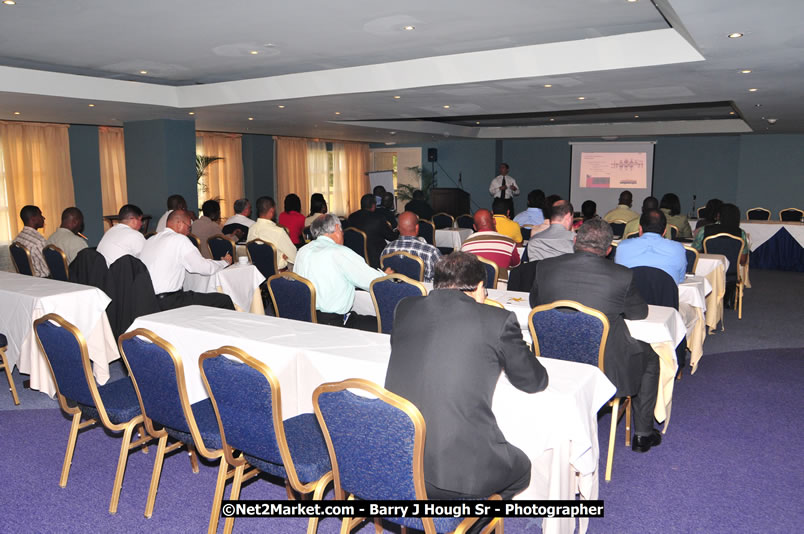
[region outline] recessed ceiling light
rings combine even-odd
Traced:
[[[342,113],[338,111],[337,111],[333,113],[336,115],[340,115]]]
[[[401,96],[399,95],[394,95],[393,98],[396,99],[401,99]]]
[[[729,113],[730,115],[734,115],[737,113],[734,111],[730,111]]]
[[[754,105],[756,106],[753,106],[758,108],[763,106],[761,105],[763,104],[758,104],[760,103]]]
[[[146,70],[141,70],[140,69],[139,74],[144,75],[148,74],[148,71]]]
[[[585,100],[585,97],[581,96],[576,99],[580,100]]]
[[[728,37],[734,39],[743,37],[744,34],[740,32],[736,32],[728,34]]]
[[[752,92],[756,92],[759,90],[756,88],[751,88],[747,91]]]
[[[480,125],[480,121],[476,121],[475,123],[476,125]]]
[[[3,4],[8,5],[16,5],[16,2],[13,0],[3,0]]]
[[[250,121],[252,121],[255,119],[252,117],[248,117],[249,122]]]
[[[748,74],[752,72],[752,70],[750,69],[743,69],[739,71],[739,73],[744,74]]]
[[[15,115],[19,115],[22,113],[18,111],[16,111],[12,113]]]
[[[443,105],[444,110],[445,109],[449,109],[450,107],[450,105]]]
[[[95,107],[95,104],[90,103],[89,105],[88,103],[88,107]]]
[[[278,105],[279,110],[280,109],[284,109],[285,107],[285,105]]]
[[[191,112],[193,111],[187,113],[190,115],[195,115],[195,112]]]
[[[634,118],[639,118],[639,115],[634,115]]]
[[[554,122],[555,120],[554,118],[550,118],[549,120],[550,122]]]
[[[629,3],[634,3],[638,2],[638,0],[625,0]]]
[[[395,131],[390,131],[389,134],[391,135],[395,135],[398,133]]]
[[[249,53],[252,55],[256,55],[259,54],[259,51],[255,50],[251,50]]]
[[[411,31],[415,30],[415,26],[409,25],[407,25],[403,27],[403,30],[407,31]]]
[[[552,84],[544,84],[544,87],[547,88],[551,88],[552,86]]]

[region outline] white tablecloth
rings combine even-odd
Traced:
[[[755,250],[774,235],[782,228],[784,227],[799,244],[804,248],[804,223],[771,221],[765,222],[751,221],[753,222],[741,222],[740,227],[748,234],[750,234],[750,240],[749,244],[751,252]]]
[[[171,343],[184,361],[185,376],[190,403],[207,397],[200,376],[197,360],[202,352],[225,345],[235,345],[270,366],[281,382],[283,418],[312,412],[312,391],[321,383],[359,377],[383,385],[390,352],[390,337],[386,335],[270,317],[192,306],[141,317],[136,320],[130,329],[147,328]],[[573,499],[577,489],[587,499],[596,499],[598,494],[598,477],[597,412],[614,394],[615,388],[596,367],[546,358],[542,361],[550,377],[549,387],[541,393],[528,394],[515,389],[502,374],[494,396],[493,410],[507,439],[527,453],[533,464],[531,486],[518,498],[533,499]],[[573,520],[546,519],[543,532],[572,532]]]
[[[679,302],[688,304],[693,307],[702,309],[704,312],[706,309],[706,297],[712,290],[711,284],[705,277],[688,274],[683,282],[679,286]]]
[[[460,228],[445,228],[435,230],[435,247],[452,248],[456,250],[460,249],[462,244],[474,231],[470,229]]]
[[[45,357],[39,350],[33,327],[33,321],[49,313],[56,313],[77,327],[85,336],[94,374],[99,384],[105,384],[109,378],[108,363],[119,358],[115,340],[111,330],[105,310],[111,300],[99,289],[83,285],[4,272],[0,272],[0,331],[8,338],[8,347],[6,351],[11,369],[16,364],[22,374],[30,374],[30,387],[54,397],[56,391]]]
[[[204,275],[193,273],[187,273],[183,286],[183,290],[205,293],[219,291],[229,296],[235,305],[241,310],[249,310],[253,313],[264,313],[259,291],[259,285],[266,279],[256,267],[250,264],[233,263],[232,265],[212,275]],[[255,309],[255,294],[259,298],[259,309]]]
[[[726,256],[718,254],[703,254],[702,252],[699,256],[695,271],[695,275],[705,277],[710,283],[712,289],[707,298],[705,318],[706,324],[711,332],[723,318],[723,299],[725,292],[725,275],[730,263]],[[693,373],[695,369],[693,366]]]

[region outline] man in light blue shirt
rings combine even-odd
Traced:
[[[317,318],[319,323],[377,332],[376,317],[361,316],[351,311],[354,301],[355,287],[368,291],[372,281],[384,275],[382,271],[370,267],[361,256],[343,245],[344,240],[340,220],[334,214],[326,214],[316,219],[309,229],[315,240],[300,249],[297,254],[293,272],[309,280],[315,286]],[[394,272],[388,269],[387,274]]]
[[[684,281],[687,263],[685,249],[681,243],[663,238],[667,223],[665,214],[659,209],[648,209],[641,214],[639,229],[640,237],[621,241],[615,253],[615,263],[631,268],[641,266],[655,267],[664,271],[670,275],[677,284]]]
[[[544,223],[544,217],[542,209],[545,199],[544,192],[539,189],[537,189],[530,192],[527,197],[528,207],[525,211],[519,213],[513,220],[521,226],[528,225],[537,226]]]

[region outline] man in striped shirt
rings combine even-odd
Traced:
[[[48,277],[50,273],[43,255],[43,249],[46,245],[46,239],[37,230],[44,227],[45,219],[40,209],[36,206],[30,205],[26,205],[21,209],[20,216],[23,222],[24,226],[21,232],[16,236],[15,240],[27,248],[30,254],[31,261],[34,274],[38,277]]]
[[[500,269],[507,269],[517,266],[520,262],[520,258],[515,241],[509,237],[497,232],[494,219],[488,210],[480,209],[474,215],[474,225],[476,232],[465,240],[460,250],[480,256],[497,264]]]

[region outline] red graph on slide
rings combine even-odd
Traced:
[[[593,176],[586,174],[586,187],[591,188],[610,188],[610,177],[606,176]]]

